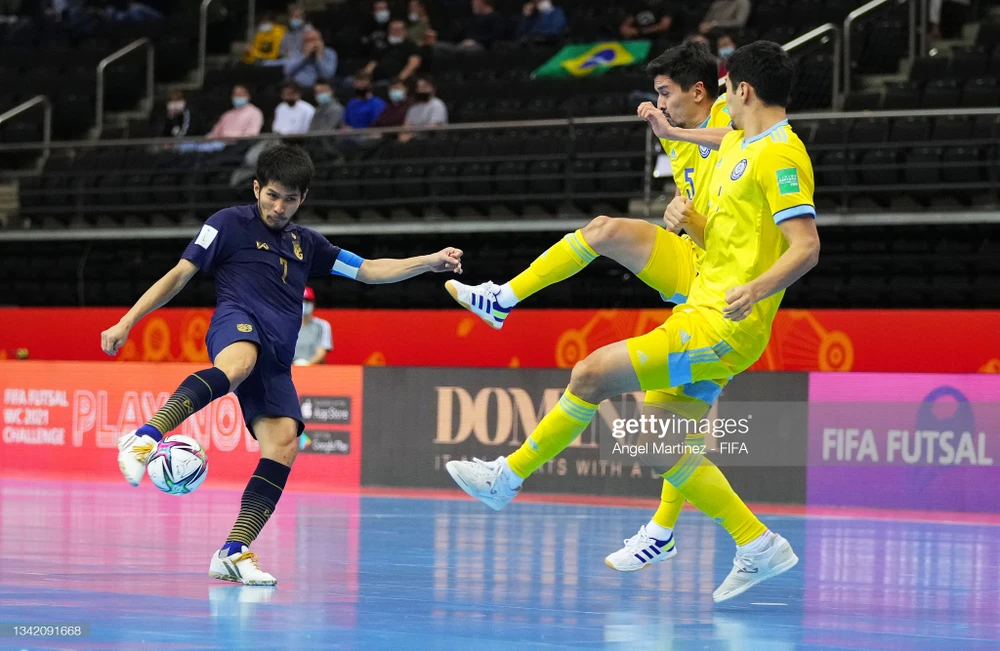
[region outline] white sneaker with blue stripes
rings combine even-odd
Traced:
[[[667,540],[661,540],[654,538],[647,533],[645,525],[643,525],[636,535],[624,541],[624,547],[606,557],[605,562],[607,566],[617,571],[628,572],[640,570],[662,561],[672,558],[677,554],[672,533]]]
[[[475,286],[465,285],[454,280],[450,280],[445,283],[445,288],[455,301],[479,317],[493,328],[499,330],[503,325],[512,308],[503,308],[499,302],[500,287],[489,281]]]

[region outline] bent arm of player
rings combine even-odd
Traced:
[[[103,332],[101,336],[101,344],[104,352],[114,356],[127,340],[129,332],[134,325],[148,314],[169,302],[178,294],[198,271],[198,267],[189,260],[183,259],[148,289],[116,325]]]
[[[681,196],[678,192],[667,207],[664,216],[665,227],[672,232],[678,233],[683,229],[701,249],[705,249],[704,234],[707,217],[695,211],[691,200]]]
[[[354,279],[367,284],[386,284],[398,282],[428,272],[447,272],[462,273],[461,258],[463,254],[461,250],[450,247],[433,254],[402,259],[387,258],[367,260],[342,250],[332,269],[333,274]]]
[[[779,225],[790,247],[780,256],[773,266],[751,282],[745,285],[729,289],[726,294],[727,306],[724,311],[725,317],[738,322],[751,314],[753,304],[786,289],[803,276],[818,263],[820,248],[820,241],[813,213],[803,216],[784,220]]]
[[[720,127],[689,129],[672,126],[662,111],[650,102],[643,102],[637,109],[638,115],[647,122],[653,132],[658,138],[676,141],[686,142],[716,150],[720,148],[723,138],[732,131],[732,127]]]

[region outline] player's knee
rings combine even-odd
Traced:
[[[257,352],[255,346],[249,345],[225,350],[216,357],[215,365],[224,372],[230,381],[232,390],[236,389],[252,372],[257,362]]]
[[[574,395],[584,400],[592,402],[599,398],[602,393],[601,389],[603,376],[601,364],[593,355],[577,363],[572,370],[569,388]]]
[[[584,237],[586,241],[596,252],[601,253],[601,248],[608,243],[613,241],[617,238],[620,231],[620,225],[618,220],[605,215],[601,215],[594,218],[583,230]]]
[[[299,449],[298,432],[294,426],[290,428],[272,432],[267,438],[260,441],[261,447],[261,456],[278,462],[288,466],[292,465],[297,455]]]

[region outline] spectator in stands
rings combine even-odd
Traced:
[[[387,45],[388,28],[391,17],[390,7],[387,0],[374,0],[372,7],[372,17],[364,31],[364,35],[362,39],[362,44],[366,47],[369,58],[374,58],[375,54],[383,49]]]
[[[182,91],[178,89],[171,89],[168,94],[167,111],[166,117],[162,131],[162,137],[169,137],[184,138],[188,133],[190,128],[191,120],[190,111],[186,105],[185,98]]]
[[[429,31],[432,31],[429,15],[425,2],[422,0],[410,0],[407,18],[407,37],[412,44],[419,46],[427,45],[427,36]]]
[[[719,59],[719,74],[720,78],[727,74],[727,69],[726,62],[728,58],[735,50],[737,46],[735,39],[729,32],[722,32],[716,40],[716,53]]]
[[[703,35],[718,29],[741,30],[745,27],[751,12],[751,0],[714,0],[699,27],[699,33]]]
[[[494,42],[503,38],[506,34],[507,26],[505,18],[495,11],[495,0],[471,0],[472,17],[462,34],[462,40],[458,43],[437,43],[434,48],[450,52],[461,51],[481,51],[490,47]]]
[[[372,125],[374,127],[399,127],[403,125],[408,112],[414,104],[413,100],[409,95],[406,83],[397,79],[390,85],[388,93],[389,102],[384,110],[379,117]]]
[[[426,127],[444,125],[448,123],[448,113],[447,108],[443,101],[436,97],[436,88],[433,80],[429,77],[423,75],[417,82],[414,105],[408,110],[403,126],[420,127]],[[413,134],[404,133],[399,136],[401,141],[405,142],[413,138]]]
[[[260,135],[264,123],[263,112],[250,102],[250,94],[246,87],[241,85],[237,85],[233,87],[232,98],[233,108],[223,114],[207,136],[210,138],[225,139],[249,137]]]
[[[242,63],[251,64],[277,60],[286,31],[285,27],[275,23],[274,15],[270,13],[264,13],[257,23],[257,32],[251,45],[245,49]]]
[[[324,363],[328,353],[333,350],[332,330],[329,322],[313,316],[315,304],[315,294],[312,288],[306,287],[304,292],[303,301],[302,322],[295,347],[293,364],[297,366],[305,366]]]
[[[345,128],[352,129],[361,129],[370,127],[379,117],[386,107],[385,102],[380,98],[372,94],[372,75],[362,72],[354,77],[353,84],[355,95],[346,105],[344,118]]]
[[[316,109],[307,102],[301,99],[301,88],[294,82],[287,82],[283,87],[281,95],[282,102],[276,107],[273,121],[272,132],[285,135],[300,135],[308,132]]]
[[[318,80],[331,80],[336,74],[338,63],[338,56],[333,49],[325,46],[322,36],[317,30],[310,28],[305,34],[302,54],[286,59],[284,66],[285,76],[303,87],[312,87]]]
[[[672,24],[673,20],[669,6],[664,0],[644,0],[636,7],[634,12],[627,16],[619,28],[619,33],[623,39],[657,39],[667,34]]]
[[[406,40],[406,24],[401,20],[394,20],[390,22],[386,46],[382,48],[363,70],[367,74],[371,75],[374,80],[383,81],[396,78],[405,80],[418,71],[422,60],[415,45]]]
[[[522,41],[541,42],[554,41],[563,34],[567,27],[567,21],[564,11],[560,8],[554,6],[551,0],[530,0],[523,7],[521,20],[517,30],[517,38]]]
[[[309,127],[309,132],[333,131],[340,128],[344,122],[345,108],[335,99],[332,84],[321,80],[314,85],[314,95],[316,102],[316,108]]]
[[[300,56],[305,52],[305,38],[307,33],[314,28],[308,23],[305,8],[300,4],[291,4],[288,9],[289,15],[288,28],[280,47],[280,58],[288,59]]]

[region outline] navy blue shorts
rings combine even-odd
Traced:
[[[277,359],[274,349],[266,337],[261,334],[255,321],[244,312],[230,308],[216,311],[206,337],[207,348],[213,363],[218,353],[228,346],[239,341],[250,341],[258,346],[258,356],[256,364],[250,375],[235,391],[248,429],[256,440],[251,424],[257,417],[288,417],[296,420],[300,436],[304,429],[299,399],[292,380],[291,368]]]

